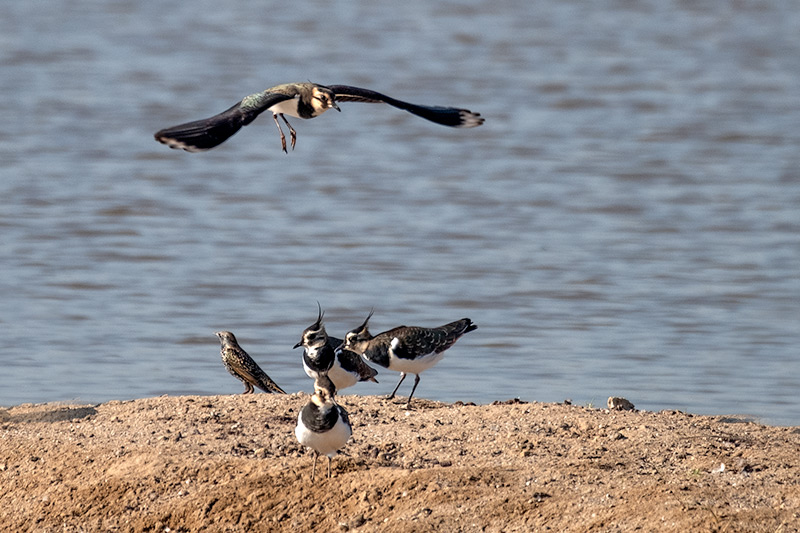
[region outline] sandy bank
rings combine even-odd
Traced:
[[[350,413],[354,425],[353,438],[334,462],[334,477],[310,483],[311,457],[293,438],[296,415],[308,396],[255,394],[250,396],[164,397],[90,405],[40,404],[0,409],[0,525],[9,531],[450,531],[798,531],[800,517],[800,428],[776,428],[730,418],[697,416],[676,412],[621,412],[555,404],[522,403],[482,406],[437,403],[420,399],[412,412],[378,397],[342,396],[339,401]]]

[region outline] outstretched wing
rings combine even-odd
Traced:
[[[241,127],[250,123],[260,114],[274,105],[293,97],[290,95],[265,91],[247,97],[223,112],[208,118],[190,122],[163,129],[154,134],[156,140],[175,149],[181,149],[191,152],[203,151],[216,147],[235,134]]]
[[[460,128],[466,128],[479,126],[484,122],[479,113],[474,113],[468,110],[450,107],[417,105],[396,99],[372,90],[344,85],[328,85],[327,87],[334,91],[337,102],[384,103],[411,113],[441,125]]]

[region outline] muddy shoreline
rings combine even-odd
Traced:
[[[297,413],[307,399],[305,394],[254,396],[168,396],[91,405],[29,404],[0,409],[0,483],[0,523],[5,531],[388,531],[797,531],[800,523],[800,428],[767,426],[731,417],[698,416],[674,411],[653,412],[617,411],[559,404],[508,402],[490,405],[447,404],[419,399],[413,411],[375,396],[340,396],[340,403],[350,412],[354,436],[333,463],[334,478],[310,480],[312,456],[293,439]]]

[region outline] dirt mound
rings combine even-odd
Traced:
[[[512,402],[483,406],[438,403],[418,399],[413,411],[376,397],[340,396],[340,403],[350,412],[354,438],[333,461],[334,478],[325,479],[325,458],[321,458],[315,483],[310,480],[312,455],[296,442],[292,431],[307,396],[254,394],[249,396],[161,397],[91,406],[51,404],[23,405],[0,411],[0,482],[0,523],[5,531],[410,531],[797,531],[800,523],[800,428],[776,428],[731,418],[695,416],[677,412],[612,411],[564,405]]]

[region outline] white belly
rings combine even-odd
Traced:
[[[390,346],[389,353],[389,369],[394,371],[417,374],[434,366],[443,358],[445,352],[436,353],[432,353],[413,359],[406,359],[397,357],[394,353],[393,347],[396,345],[396,338]]]
[[[345,445],[351,436],[351,428],[343,422],[340,418],[332,429],[323,433],[315,433],[304,426],[301,419],[301,414],[298,417],[298,423],[295,429],[295,434],[298,441],[303,445],[313,449],[319,453],[331,457],[335,456],[337,451]]]
[[[303,367],[305,372],[311,379],[315,379],[315,381],[319,374],[319,373],[314,370],[312,370],[306,363],[304,359],[303,362]]]
[[[294,98],[287,100],[281,102],[270,107],[269,110],[276,114],[283,114],[288,115],[294,117],[300,118],[297,111],[297,105],[299,100],[299,96],[295,96]]]
[[[333,382],[337,390],[338,391],[356,384],[360,377],[344,370],[341,366],[338,360],[337,360],[329,371],[328,374],[329,379]]]

